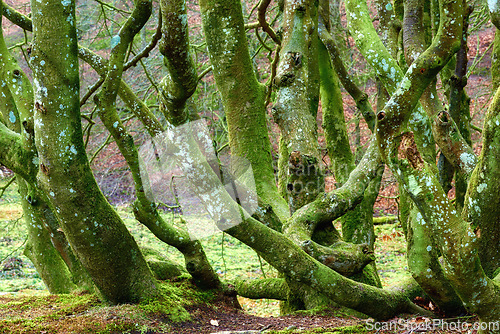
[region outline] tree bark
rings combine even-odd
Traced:
[[[242,157],[250,162],[254,175],[257,193],[264,203],[263,207],[269,205],[282,222],[289,217],[289,209],[283,198],[279,195],[274,174],[270,143],[266,124],[265,95],[265,88],[257,81],[249,54],[240,1],[231,0],[225,1],[217,0],[202,0],[200,4],[205,35],[214,76],[218,88],[221,94],[228,125],[231,154],[236,157]]]
[[[384,110],[378,114],[378,141],[382,154],[400,183],[402,183],[424,218],[425,223],[421,222],[426,234],[434,234],[437,240],[443,240],[437,243],[445,262],[445,274],[467,309],[478,315],[480,321],[495,321],[499,314],[498,286],[485,275],[475,251],[477,239],[469,225],[462,220],[440,186],[432,171],[424,161],[417,149],[411,133],[404,133],[403,127],[408,120],[411,112],[429,83],[459,47],[462,33],[463,11],[462,3],[445,0],[440,2],[440,28],[430,47],[415,60],[403,80],[398,91],[394,94]],[[431,251],[433,247],[429,245],[426,250]]]
[[[74,2],[47,1],[32,1],[33,15],[33,36],[32,59],[35,93],[34,133],[40,161],[37,180],[61,225],[64,232],[77,256],[89,273],[103,298],[114,303],[143,300],[154,297],[159,294],[152,274],[134,240],[115,211],[101,193],[91,172],[83,144],[80,119],[79,94],[79,84]]]
[[[318,11],[317,4],[313,1],[296,2],[292,1],[285,1],[283,20],[283,35],[277,72],[274,82],[277,92],[276,102],[273,107],[273,118],[280,128],[282,138],[280,142],[280,173],[281,193],[287,196],[291,214],[304,205],[314,200],[320,192],[324,191],[324,178],[321,166],[317,136],[317,128],[316,119],[319,97],[318,39],[317,35]]]

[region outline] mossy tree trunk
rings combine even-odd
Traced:
[[[137,245],[119,217],[101,193],[91,172],[83,144],[80,119],[79,82],[77,51],[77,39],[75,25],[75,5],[73,1],[64,2],[48,0],[32,2],[33,16],[33,41],[31,65],[33,69],[35,92],[34,134],[39,157],[37,180],[75,253],[89,273],[99,292],[105,299],[115,303],[145,299],[157,296],[158,292],[154,278]]]
[[[463,309],[460,300],[446,278],[439,262],[439,252],[436,248],[432,235],[427,234],[420,224],[423,218],[414,205],[410,201],[410,216],[408,217],[407,232],[408,265],[413,277],[427,294],[441,310],[449,314],[463,313]],[[406,0],[405,5],[405,10],[403,24],[404,53],[409,66],[427,49],[429,42],[427,37],[431,29],[430,22],[425,21],[425,6],[423,1],[415,0]],[[420,101],[428,116],[433,118],[441,108],[437,93],[435,80],[433,80],[422,94]],[[403,196],[408,196],[401,184],[400,190]],[[432,248],[431,252],[427,248],[430,244]]]
[[[492,100],[484,121],[482,149],[476,168],[470,177],[469,186],[464,200],[465,205],[462,213],[462,217],[465,221],[470,222],[478,241],[477,241],[479,257],[481,260],[481,265],[488,277],[493,278],[498,274],[498,268],[500,268],[499,249],[495,246],[500,239],[500,235],[497,227],[500,218],[499,213],[499,204],[498,187],[494,186],[498,183],[500,175],[498,165],[498,156],[500,148],[500,91],[496,87],[496,92]],[[491,20],[496,25],[497,29],[500,27],[500,10],[498,2],[493,8],[490,7]]]
[[[160,50],[164,57],[164,63],[169,72],[162,81],[160,98],[163,111],[169,123],[175,126],[181,125],[189,120],[189,113],[186,109],[186,103],[196,89],[198,81],[198,77],[190,49],[187,16],[187,10],[185,1],[179,0],[174,1],[162,1],[160,5],[162,13],[161,15],[162,19],[162,38],[160,42]]]
[[[277,72],[274,82],[277,92],[276,102],[273,107],[273,118],[279,126],[281,131],[280,150],[280,191],[287,197],[291,213],[315,199],[324,189],[324,179],[319,151],[316,119],[319,97],[318,37],[317,33],[318,15],[318,4],[313,1],[285,1],[283,19],[283,35]]]
[[[424,219],[419,222],[427,235],[435,234],[436,245],[443,256],[446,277],[468,310],[478,315],[481,321],[488,322],[498,318],[500,311],[498,307],[499,303],[498,287],[496,283],[488,278],[482,268],[476,250],[477,238],[468,223],[461,218],[439,184],[432,168],[429,167],[417,149],[412,132],[408,132],[403,128],[410,117],[411,112],[423,92],[434,77],[460,46],[464,13],[463,3],[445,0],[440,2],[440,26],[431,46],[414,61],[398,90],[392,97],[385,109],[378,114],[378,141],[382,154],[400,183],[402,183]],[[430,252],[433,246],[429,245],[426,249]]]
[[[204,31],[215,80],[221,94],[228,125],[231,154],[235,156],[244,158],[251,163],[254,175],[257,193],[263,202],[262,208],[270,207],[283,222],[289,215],[288,205],[279,194],[276,185],[273,167],[270,142],[268,136],[265,103],[265,87],[257,81],[248,49],[241,6],[240,1],[230,0],[202,0],[200,4]]]
[[[324,44],[320,40],[319,49],[319,55],[321,86],[320,93],[323,117],[323,127],[328,151],[333,167],[336,183],[341,186],[348,180],[349,176],[356,166],[349,142],[348,133],[344,113],[341,92],[337,75],[330,60],[330,54]],[[365,244],[373,252],[375,237],[373,226],[373,207],[378,191],[383,170],[382,165],[379,171],[364,192],[364,197],[360,204],[341,218],[343,240],[357,244]],[[380,287],[380,281],[373,262],[364,271],[365,277],[358,272],[359,279],[365,282],[370,282]],[[335,51],[333,43],[328,37],[328,23],[321,28],[325,30],[322,34],[323,40],[332,45],[329,50]],[[371,108],[366,108],[365,114],[374,116]],[[326,9],[321,12],[321,18],[329,15]],[[339,58],[336,66],[341,69],[344,67]],[[369,103],[368,98],[363,98],[364,103],[359,105],[364,106]],[[369,267],[372,275],[367,276]],[[368,121],[373,118],[367,117]]]
[[[496,90],[500,85],[500,32],[498,28],[495,28],[495,35],[493,48],[491,58],[492,63],[491,64],[491,74],[493,86],[492,88],[496,91]]]
[[[28,233],[27,242],[24,253],[34,264],[37,270],[50,292],[55,293],[66,293],[75,289],[79,286],[90,288],[92,284],[81,265],[72,252],[64,235],[57,232],[58,222],[53,219],[53,213],[39,195],[35,184],[30,184],[18,173],[16,180],[21,198],[21,204],[23,208],[24,218]],[[37,152],[34,142],[33,119],[33,91],[30,81],[10,52],[5,42],[2,29],[0,36],[0,61],[1,75],[3,83],[1,97],[1,112],[5,124],[13,131],[21,135],[21,142],[24,150],[32,159],[33,166],[37,159]],[[27,168],[26,172],[31,172],[29,180],[34,181],[34,169]],[[3,1],[0,5],[2,12],[4,8]]]

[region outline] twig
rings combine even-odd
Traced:
[[[271,76],[267,84],[268,88],[267,94],[265,102],[265,106],[269,105],[273,86],[273,82],[276,75],[277,70],[277,66],[279,61],[280,46],[278,45],[277,44],[275,51],[275,56],[271,64]]]
[[[9,180],[5,186],[1,187],[0,188],[1,189],[0,198],[1,198],[10,185],[14,182],[15,178],[15,176],[12,176],[10,180]]]
[[[90,133],[91,129],[95,124],[96,123],[92,120],[93,116],[97,109],[97,107],[96,105],[90,114],[90,117],[82,114],[82,118],[86,119],[89,123],[83,131],[83,133],[87,133],[87,135],[84,146],[87,148],[90,138]]]
[[[262,273],[264,278],[267,278],[266,274],[264,270],[261,256],[257,253],[258,258],[260,267]]]
[[[198,77],[198,82],[201,81],[203,77],[211,71],[214,69],[212,68],[214,67],[210,66],[204,70]]]
[[[479,64],[486,55],[490,49],[491,49],[494,44],[495,43],[491,43],[486,50],[478,60],[475,59],[473,63],[470,67],[467,73],[466,77],[469,78],[472,73],[477,65]],[[479,52],[479,47],[477,49],[478,51],[476,52]],[[476,56],[477,58],[477,55]]]
[[[250,23],[244,25],[246,26],[244,26],[246,30],[256,29],[257,28],[261,27],[261,24],[258,22],[254,22]]]
[[[265,44],[264,40],[262,40],[262,38],[259,33],[257,29],[256,28],[255,32],[258,39],[261,44],[261,46],[268,50],[268,51],[272,52],[273,50],[272,48]],[[257,51],[254,56],[255,57],[258,53],[261,50],[257,50]]]
[[[473,124],[472,123],[471,121],[470,125],[471,129],[472,129],[478,132],[482,133],[483,131],[483,129]]]
[[[223,230],[222,234],[222,238],[221,251],[221,257],[223,262],[224,272],[224,277],[225,277],[227,272],[227,268],[225,259],[224,254],[224,241],[225,233]]]
[[[399,197],[399,195],[395,196],[384,196],[379,194],[378,197],[386,199],[398,199]]]
[[[109,9],[124,13],[128,15],[132,14],[131,13],[131,12],[124,10],[118,8],[101,0],[93,0],[95,1],[101,5],[101,7],[108,7]]]
[[[93,93],[101,86],[104,81],[104,76],[101,76],[98,81],[95,82],[89,89],[83,97],[80,102],[80,107],[84,105]]]
[[[219,153],[228,146],[229,146],[229,142],[226,143],[217,150],[217,153]]]
[[[148,71],[142,60],[143,59],[139,59],[139,62],[143,68],[144,71],[147,78],[150,82],[153,87],[154,87],[157,92],[157,94],[163,94],[163,91],[159,89],[158,85],[156,84],[151,76]]]
[[[7,259],[13,255],[13,254],[17,252],[22,248],[24,247],[27,242],[27,237],[26,237],[21,245],[15,249],[10,253],[3,258],[0,262],[1,263],[2,263]],[[22,217],[18,219],[18,220],[22,218]]]
[[[259,5],[258,1],[252,8],[250,12],[247,17],[247,20],[250,19],[251,16],[255,10],[256,10]]]
[[[108,134],[108,135],[104,143],[99,147],[90,160],[89,164],[92,164],[95,159],[100,152],[110,143],[112,138],[111,134]]]
[[[258,7],[258,19],[260,24],[262,28],[276,44],[280,45],[281,41],[278,37],[274,31],[269,25],[266,20],[266,11],[271,1],[272,0],[261,0]]]
[[[182,210],[182,208],[180,202],[179,202],[175,184],[174,179],[176,177],[176,175],[172,175],[170,183],[171,194],[172,194],[177,206]],[[177,176],[178,177],[180,177],[181,176]]]
[[[132,59],[125,64],[123,69],[124,71],[131,67],[133,67],[137,65],[137,64],[141,59],[149,56],[150,51],[154,49],[158,41],[159,41],[161,37],[161,33],[162,17],[160,12],[158,20],[158,24],[155,32],[151,39],[150,43]]]

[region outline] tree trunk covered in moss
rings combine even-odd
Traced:
[[[388,51],[394,59],[396,59],[399,51],[399,36],[402,31],[401,23],[396,16],[394,6],[390,0],[378,0],[375,2],[376,6],[380,24],[379,28],[381,33],[381,39]]]
[[[262,298],[270,299],[283,300],[283,301],[288,299],[288,294],[290,290],[284,278],[267,278],[269,279],[245,280],[237,280],[235,284],[235,288],[238,294],[239,295],[247,298],[254,299],[264,299]]]
[[[492,278],[500,266],[500,249],[496,246],[500,240],[500,233],[498,226],[500,219],[500,196],[498,196],[498,187],[494,186],[499,184],[500,178],[500,168],[498,159],[500,152],[500,112],[500,92],[498,89],[489,108],[484,123],[482,149],[478,164],[471,176],[465,202],[465,206],[462,216],[465,221],[473,223],[471,225],[478,239],[477,243],[479,256],[481,260],[481,265],[487,275]]]
[[[318,144],[316,119],[319,97],[318,39],[317,35],[318,13],[317,3],[313,1],[285,1],[283,20],[283,35],[277,72],[274,82],[277,92],[276,102],[273,107],[273,115],[275,122],[279,125],[282,137],[280,151],[282,163],[279,165],[281,177],[285,178],[279,182],[287,189],[281,189],[281,193],[286,195],[292,213],[304,205],[314,200],[324,189],[324,178],[322,170]]]
[[[276,185],[272,163],[271,148],[268,136],[265,105],[265,88],[257,81],[249,54],[242,13],[241,2],[233,0],[204,0],[200,2],[204,31],[215,80],[221,94],[229,130],[229,142],[232,155],[247,159],[251,164],[254,175],[257,193],[265,205],[269,205],[278,217],[283,221],[290,215],[287,204],[279,194]]]
[[[106,200],[98,188],[89,166],[82,139],[79,105],[79,84],[74,2],[49,1],[33,1],[33,35],[32,62],[35,91],[35,141],[39,155],[39,169],[37,180],[44,191],[63,230],[77,256],[87,270],[101,295],[112,303],[147,299],[158,295],[157,287],[151,272],[134,240],[115,211]]]
[[[177,126],[182,124],[189,120],[189,113],[186,109],[186,103],[196,89],[198,81],[198,77],[190,49],[189,40],[187,13],[186,3],[182,0],[168,1],[165,0],[160,3],[162,14],[162,38],[160,42],[160,50],[164,57],[164,63],[167,68],[169,73],[165,76],[161,83],[161,90],[160,99],[163,112],[170,124]]]
[[[439,260],[440,253],[433,239],[422,226],[425,222],[423,217],[413,205],[408,222],[406,241],[407,239],[407,254],[408,266],[412,275],[415,280],[433,302],[444,312],[448,315],[459,314],[464,313],[462,303],[455,291],[447,279]]]
[[[25,222],[28,233],[28,238],[24,253],[33,263],[36,269],[50,293],[58,294],[59,293],[68,293],[76,289],[77,285],[73,282],[71,273],[60,255],[51,242],[50,234],[43,225],[42,213],[40,209],[41,203],[34,203],[35,198],[28,199],[28,186],[22,178],[17,178],[18,185],[21,196],[21,203],[25,217]]]
[[[438,259],[440,254],[436,249],[434,240],[421,226],[423,217],[411,202],[410,214],[408,218],[407,233],[407,251],[408,265],[413,277],[432,300],[447,314],[455,314],[463,312],[462,303],[446,279]],[[412,64],[429,46],[427,35],[431,31],[430,22],[424,21],[424,2],[419,0],[407,0],[405,4],[405,8],[403,28],[403,35],[406,59],[408,64]],[[433,80],[422,94],[420,101],[427,114],[431,117],[436,115],[441,108],[438,98],[435,81]],[[402,188],[402,196],[408,196]],[[431,251],[427,250],[430,245]]]
[[[336,183],[340,186],[346,182],[351,172],[355,167],[354,157],[352,153],[349,141],[347,128],[345,120],[342,98],[339,82],[337,75],[334,71],[330,60],[330,56],[323,43],[319,41],[319,56],[321,83],[321,87],[320,91],[323,119],[322,126],[324,130],[327,150],[332,165]]]
[[[19,174],[16,178],[23,208],[24,218],[28,233],[27,243],[25,249],[25,253],[32,261],[47,287],[53,293],[66,293],[75,289],[78,285],[91,289],[91,282],[70,248],[65,237],[56,232],[57,228],[49,225],[59,225],[53,219],[53,213],[37,193],[36,184],[29,184],[26,180],[34,181],[34,173],[35,169],[28,168],[24,171],[33,173],[29,178],[23,179]],[[3,81],[1,97],[1,112],[6,123],[11,130],[21,135],[21,142],[24,150],[32,159],[30,165],[36,166],[37,154],[34,142],[33,119],[33,90],[28,78],[8,49],[4,39],[3,30],[0,36],[0,60],[1,76]],[[3,12],[4,2],[0,6]]]
[[[416,205],[423,218],[419,223],[427,235],[434,234],[438,241],[436,245],[443,256],[446,277],[468,310],[478,315],[480,321],[493,321],[498,318],[500,310],[498,307],[499,303],[498,286],[485,275],[475,250],[478,239],[467,222],[463,221],[442,189],[433,172],[416,148],[412,133],[405,132],[404,127],[410,118],[410,114],[424,90],[434,77],[460,46],[464,13],[463,3],[444,0],[440,2],[440,14],[441,24],[432,45],[413,62],[398,91],[394,94],[384,110],[378,114],[378,141],[382,154],[400,183],[404,185],[412,200]],[[429,245],[426,250],[431,251],[433,246]]]
[[[456,55],[456,65],[454,73],[450,79],[450,93],[449,102],[450,100],[449,112],[454,121],[457,125],[460,132],[466,143],[470,146],[472,145],[470,127],[471,118],[470,111],[470,99],[464,89],[467,84],[467,67],[468,59],[467,55],[468,51],[467,41],[468,35],[469,17],[472,11],[472,5],[466,8],[463,26],[463,36],[461,42],[461,46]],[[464,206],[465,192],[466,194],[468,183],[468,174],[456,169],[455,176],[455,195],[457,211],[461,212]]]
[[[491,57],[491,68],[492,88],[495,92],[500,85],[500,33],[498,28],[495,28],[495,35],[493,43],[493,47]]]

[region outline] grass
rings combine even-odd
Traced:
[[[407,268],[406,249],[406,243],[404,234],[402,229],[399,225],[399,222],[394,224],[376,225],[375,228],[375,234],[377,237],[375,244],[375,251],[377,259],[377,267],[383,286],[387,287],[395,285],[402,281],[407,277],[411,276]]]

